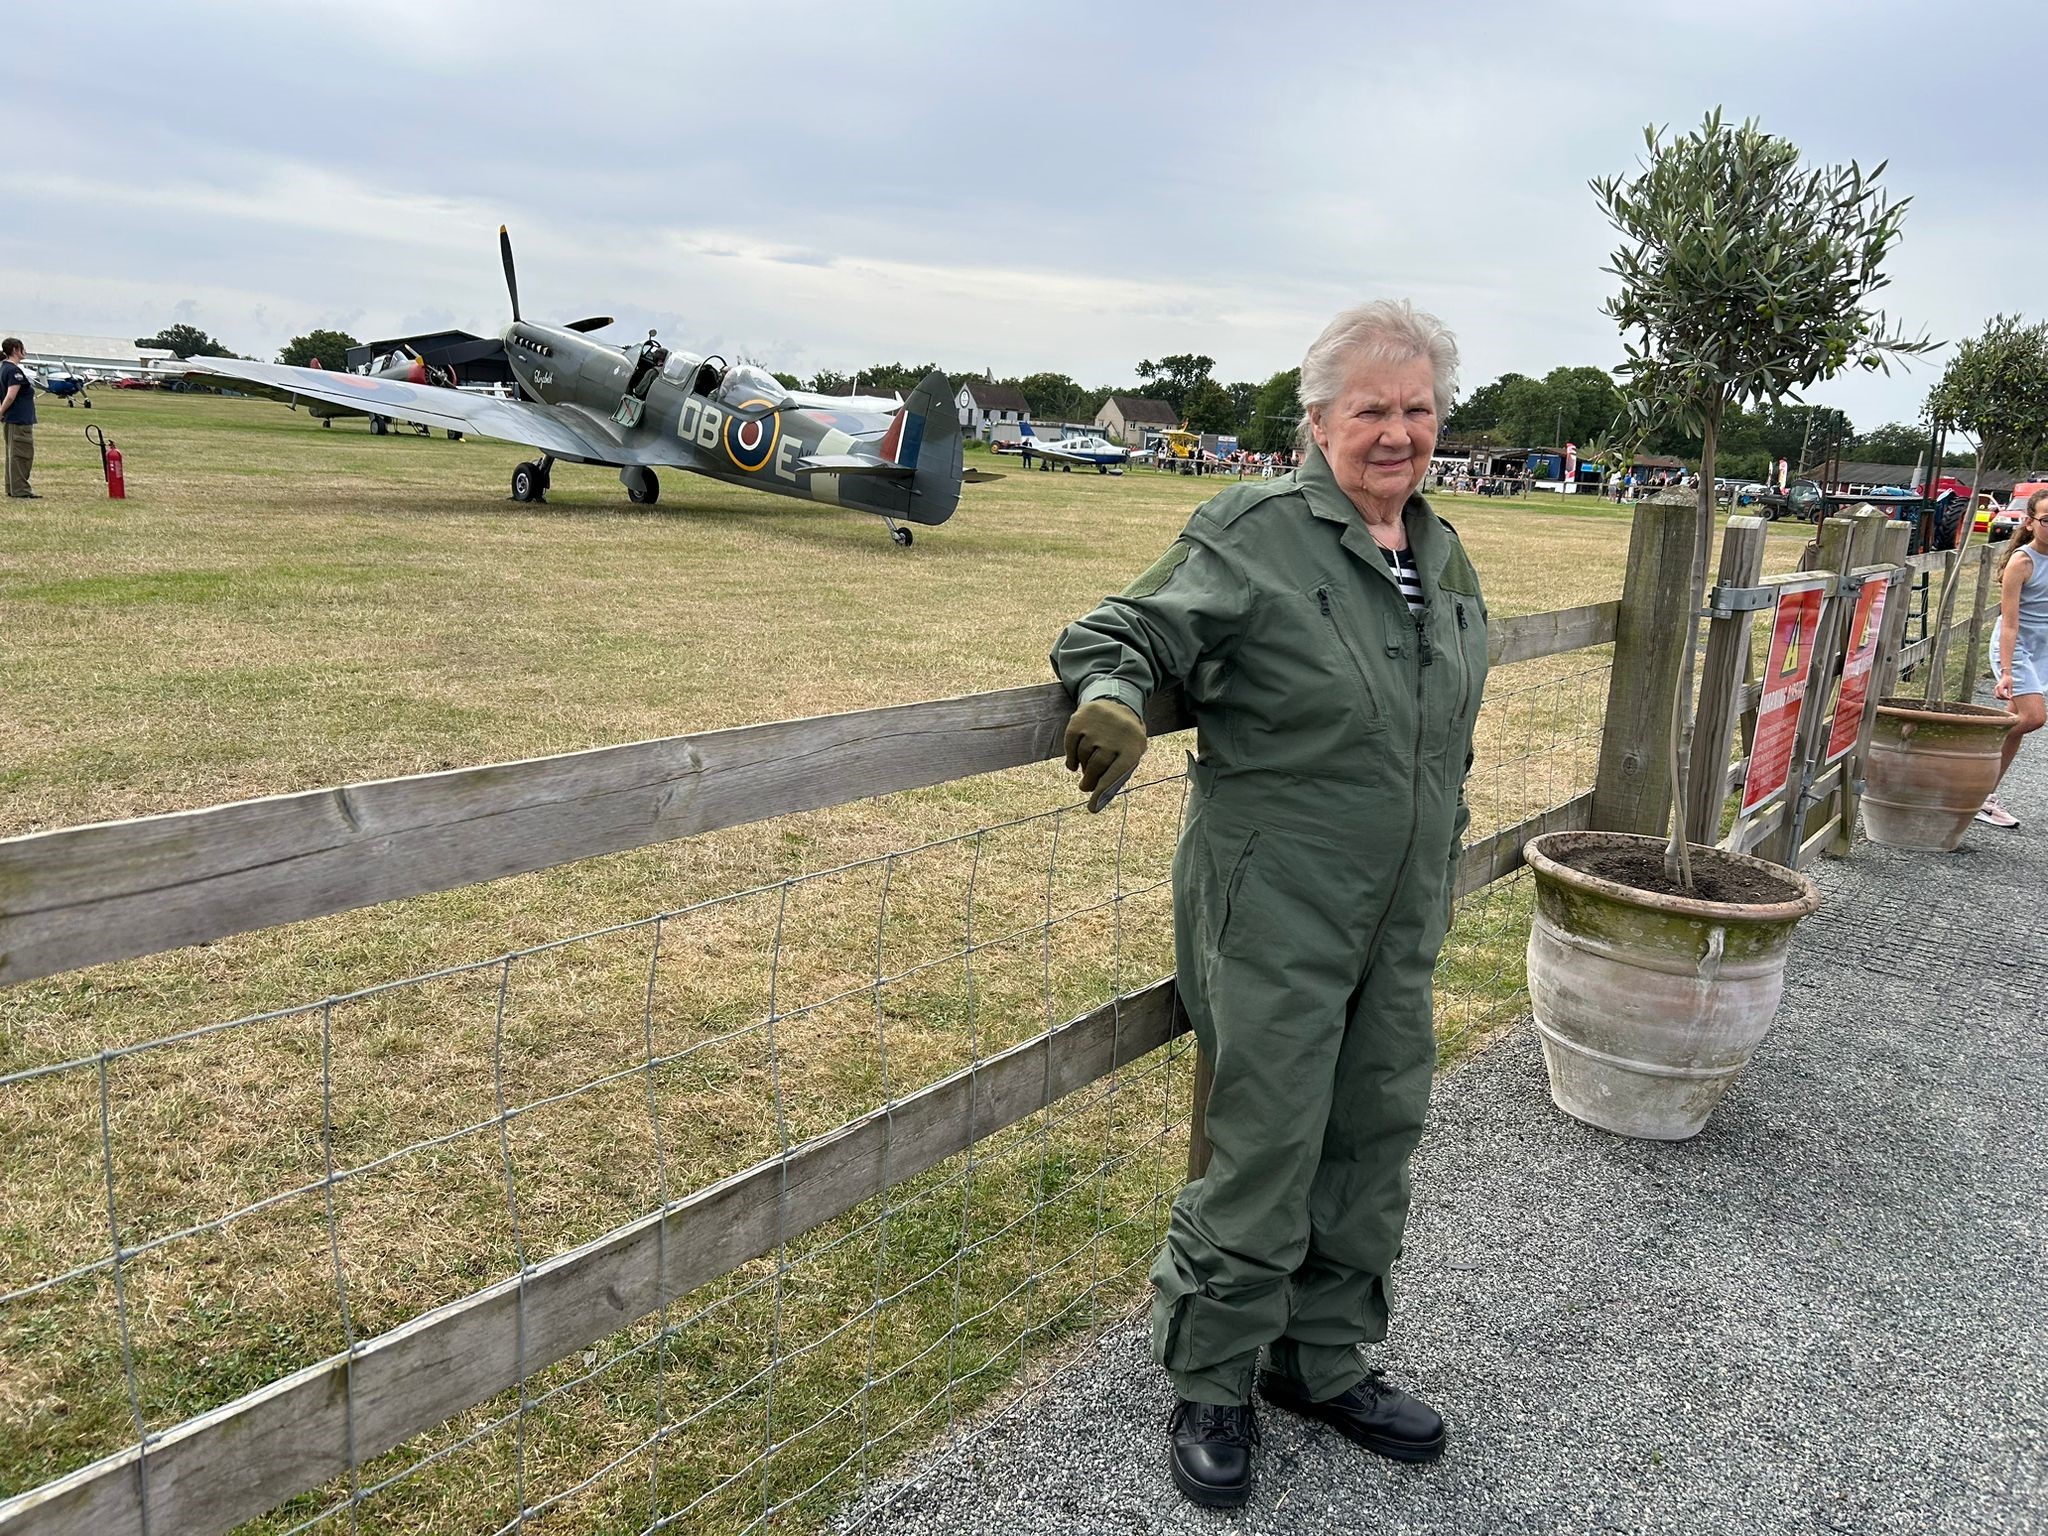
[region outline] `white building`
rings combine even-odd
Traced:
[[[1029,405],[1018,389],[981,380],[969,380],[961,386],[956,396],[963,434],[988,442],[1013,442],[1020,438],[1019,424],[1029,416]]]
[[[88,378],[97,373],[109,375],[160,372],[163,364],[176,360],[174,354],[164,349],[139,347],[130,340],[82,335],[18,331],[0,325],[0,335],[16,336],[24,343],[26,364],[40,372],[58,366]]]
[[[1166,403],[1148,398],[1110,395],[1106,397],[1095,418],[1095,427],[1113,440],[1135,447],[1143,443],[1147,432],[1176,427],[1178,417]]]

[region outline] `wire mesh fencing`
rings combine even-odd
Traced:
[[[322,1482],[244,1527],[260,1531],[738,1531],[810,1527],[868,1481],[1135,1306],[1186,1164],[1193,1042],[1180,1036],[1059,1096],[1047,1080],[1046,1107],[1009,1125],[979,1125],[970,1090],[960,1153],[898,1177],[885,1166],[880,1194],[745,1261],[561,1359],[546,1353],[525,1294],[548,1261],[753,1169],[788,1169],[794,1150],[1056,1031],[1137,991],[1172,970],[1170,867],[1187,788],[1178,774],[1134,785],[1100,817],[1066,806],[494,957],[0,1075],[0,1499],[138,1446],[144,1466],[168,1433],[320,1361],[356,1361],[369,1343],[500,1283],[518,1288],[515,1384],[388,1450],[376,1443],[345,1374],[347,1439]],[[1469,837],[1475,841],[1570,799],[1591,785],[1610,665],[1606,647],[1522,663],[1497,673],[1481,712]],[[1513,876],[1465,898],[1439,966],[1439,1028],[1447,1053],[1465,1048],[1522,1012],[1528,889]]]

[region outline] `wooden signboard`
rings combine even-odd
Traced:
[[[1808,583],[1782,585],[1774,606],[1770,648],[1759,704],[1753,744],[1744,783],[1741,812],[1745,817],[1785,788],[1797,741],[1799,721],[1812,669],[1814,646],[1821,620],[1828,582],[1825,577]]]
[[[1859,738],[1868,699],[1872,669],[1880,641],[1888,581],[1868,580],[1859,591],[1845,647],[1841,683],[1824,761],[1831,766],[1854,748]]]

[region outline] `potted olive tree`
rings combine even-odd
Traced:
[[[1862,821],[1873,842],[1943,852],[1953,851],[2000,777],[2002,745],[2017,716],[2002,707],[1944,701],[1942,669],[1927,666],[1921,699],[1894,695],[1880,700],[1872,737]],[[1962,342],[1927,401],[1927,420],[1960,430],[1975,440],[1974,497],[1986,470],[1999,468],[2033,454],[2048,433],[2048,324],[2025,325],[2017,316],[1997,315],[1981,335]],[[1947,631],[1975,518],[1973,507],[1963,517],[1955,564],[1942,590],[1933,634]]]
[[[1792,928],[1820,902],[1809,879],[1759,859],[1687,843],[1687,797],[1720,794],[1719,780],[1688,786],[1685,773],[1697,626],[1708,574],[1718,436],[1729,409],[1779,402],[1851,365],[1877,369],[1930,344],[1901,336],[1869,302],[1885,284],[1883,261],[1899,239],[1906,201],[1888,201],[1877,185],[1883,166],[1802,169],[1796,147],[1749,121],[1733,127],[1715,110],[1694,132],[1669,139],[1653,127],[1637,174],[1593,181],[1595,200],[1624,238],[1609,267],[1621,288],[1605,307],[1625,336],[1624,397],[1639,429],[1674,424],[1699,435],[1701,460],[1689,604],[1671,713],[1672,822],[1668,839],[1602,831],[1544,834],[1525,845],[1538,896],[1527,960],[1532,1006],[1559,1108],[1622,1135],[1678,1140],[1695,1134],[1775,1017]]]

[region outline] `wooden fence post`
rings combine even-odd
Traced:
[[[1895,622],[1888,619],[1882,651],[1878,660],[1880,671],[1877,689],[1882,698],[1895,695],[1901,682],[1900,657],[1906,646],[1906,633],[1910,623],[1915,574],[1908,566],[1886,601],[1896,609]],[[1905,568],[1911,529],[1907,526],[1907,537],[1904,541],[1888,533],[1880,540],[1879,560],[1890,560]]]
[[[1673,698],[1684,648],[1692,635],[1690,579],[1698,505],[1692,491],[1665,492],[1639,503],[1635,513],[1591,813],[1592,828],[1655,835],[1667,833],[1673,794],[1669,764]]]
[[[1885,519],[1877,522],[1875,547],[1869,562],[1898,568],[1886,596],[1878,650],[1873,659],[1870,687],[1872,694],[1882,699],[1896,688],[1897,658],[1903,644],[1908,615],[1912,573],[1904,568],[1911,531],[1908,526]],[[1875,717],[1873,709],[1864,723],[1856,745],[1845,763],[1841,824],[1826,851],[1834,856],[1848,856],[1853,850],[1862,780],[1866,770]]]
[[[1986,661],[1985,648],[1987,642],[1986,623],[1997,561],[1989,544],[1981,544],[1979,548],[1978,570],[1966,644],[1965,667],[1959,698],[1966,702],[1972,698]]]
[[[1688,810],[1686,837],[1695,844],[1713,844],[1719,838],[1730,752],[1738,720],[1750,640],[1752,611],[1740,610],[1728,617],[1710,619],[1705,656],[1701,665],[1697,712],[1687,780],[1695,787]],[[1736,515],[1727,519],[1716,582],[1725,587],[1753,587],[1760,578],[1767,537],[1767,523],[1760,517]]]
[[[1928,683],[1927,699],[1941,702],[1946,696],[1946,670],[1950,624],[1944,623],[1940,594],[1946,592],[1949,582],[1958,579],[1958,553],[1952,549],[1942,551],[1940,588],[1936,591],[1931,585],[1927,602],[1932,638],[1926,660]]]

